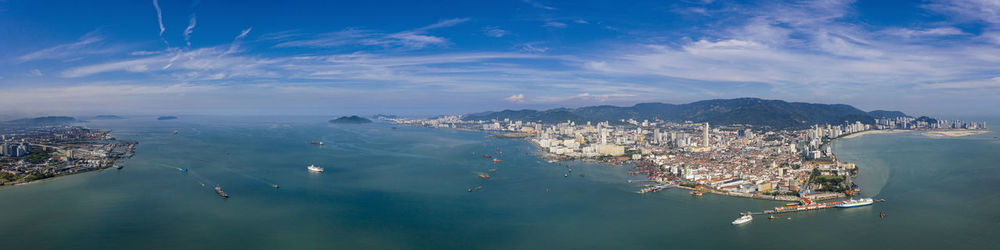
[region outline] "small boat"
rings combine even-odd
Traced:
[[[309,172],[320,173],[324,171],[325,170],[321,167],[315,166],[316,165],[311,165],[307,167],[307,169]]]
[[[493,159],[492,162],[497,163],[502,162],[502,160],[498,159]]]
[[[771,220],[777,219],[777,217],[773,215],[771,215],[767,218]]]
[[[485,158],[492,158],[492,156],[487,154],[483,154],[482,157]]]
[[[172,131],[173,136],[174,135],[178,134],[179,131],[177,130],[173,130],[175,131]]]
[[[276,184],[272,184],[272,187],[276,189],[277,189],[280,187]]]
[[[491,173],[495,173],[496,171],[496,169],[489,169],[490,174]]]
[[[313,145],[321,146],[325,145],[325,143],[321,141],[313,141],[309,143]]]
[[[568,177],[568,174],[564,174],[564,177]]]
[[[485,173],[481,173],[477,175],[480,178],[485,179],[489,179],[491,176],[489,174]]]
[[[474,189],[478,191],[479,190],[483,189],[483,186],[479,185],[478,187],[477,185]]]
[[[123,168],[125,166],[123,165],[119,165],[115,168],[118,169],[119,169],[119,170]]]
[[[752,221],[752,216],[749,214],[747,214],[737,219],[732,222],[733,225],[737,225],[747,223],[751,221]]]
[[[881,213],[880,211],[880,218],[885,218],[885,214],[883,210]]]
[[[474,189],[470,188],[466,191],[468,192],[472,192],[473,190]]]
[[[178,168],[179,171],[183,173],[187,173],[188,171],[188,169],[186,168]]]
[[[228,194],[224,192],[220,186],[215,186],[217,187],[214,187],[215,192],[221,197],[224,198],[228,198],[229,196]]]

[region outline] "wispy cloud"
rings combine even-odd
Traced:
[[[512,103],[523,103],[525,98],[523,94],[515,94],[503,99],[505,100]]]
[[[240,32],[240,34],[235,37],[229,48],[224,54],[226,55],[234,53],[238,51],[243,39],[251,32],[252,28],[253,27],[250,27]]]
[[[190,39],[196,25],[196,17],[193,13],[189,21],[189,25],[186,28],[183,33],[185,42],[188,47],[192,46],[191,45]]]
[[[418,49],[433,45],[444,45],[448,43],[448,39],[441,37],[428,34],[431,30],[454,26],[468,21],[470,18],[456,18],[454,19],[446,19],[430,25],[410,30],[387,34],[368,30],[350,29],[317,35],[310,38],[302,39],[297,39],[295,34],[284,34],[280,36],[273,36],[279,40],[290,40],[278,43],[275,47],[311,47],[315,48],[334,47],[349,45],[375,46],[392,47],[401,47]]]
[[[549,21],[542,25],[545,27],[558,28],[563,28],[567,27],[567,24],[561,22],[553,21]]]
[[[163,36],[163,34],[165,31],[165,27],[163,23],[162,12],[157,0],[153,0],[153,4],[157,15],[157,19],[159,27],[159,35],[166,46],[167,45],[169,48],[169,44]]]
[[[63,59],[76,56],[113,53],[119,50],[114,47],[99,47],[98,45],[106,39],[96,30],[87,33],[81,37],[76,41],[71,43],[58,45],[29,53],[18,57],[18,61],[23,62],[47,59]]]
[[[537,1],[531,0],[521,0],[525,3],[526,3],[532,7],[541,9],[550,10],[556,10],[556,8],[546,5],[543,4]]]
[[[488,36],[493,37],[499,38],[504,36],[508,34],[508,31],[498,28],[500,27],[492,26],[487,26],[483,28],[483,33]]]

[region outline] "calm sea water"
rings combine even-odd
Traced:
[[[566,167],[536,159],[532,145],[520,140],[486,139],[483,133],[408,127],[393,129],[391,124],[330,125],[321,117],[262,117],[246,118],[185,117],[170,122],[144,118],[90,122],[90,127],[113,128],[118,138],[140,140],[135,157],[126,161],[126,168],[68,176],[37,183],[0,189],[0,241],[5,249],[50,248],[182,249],[195,248],[253,249],[429,249],[674,248],[864,249],[993,248],[1000,246],[1000,196],[1000,143],[990,134],[954,139],[932,139],[915,133],[865,136],[835,142],[834,149],[843,159],[855,162],[863,169],[858,179],[866,194],[889,200],[869,207],[784,214],[774,222],[758,215],[751,224],[730,226],[739,211],[767,209],[784,203],[708,195],[696,198],[679,189],[639,196],[636,184],[628,184],[624,168],[573,162],[571,174]],[[210,188],[220,184],[232,197],[222,200]],[[309,174],[304,167],[312,163],[327,169],[323,174]],[[504,161],[496,165],[479,155],[491,153]],[[490,180],[477,179],[476,174],[497,169]],[[308,144],[316,139],[327,143],[321,147]],[[466,192],[477,184],[485,188],[476,192]],[[879,211],[886,211],[887,218],[879,219]]]

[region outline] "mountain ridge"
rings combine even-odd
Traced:
[[[691,121],[725,125],[738,124],[777,128],[800,128],[823,123],[836,124],[859,121],[865,124],[874,124],[874,119],[882,117],[905,116],[902,112],[881,110],[866,112],[846,104],[822,104],[753,98],[737,98],[733,99],[717,99],[698,101],[686,104],[648,103],[639,103],[629,107],[605,105],[574,108],[559,108],[540,111],[527,109],[480,112],[463,116],[462,120],[487,120],[508,118],[513,120],[538,121],[545,123],[552,123],[569,121],[580,122],[595,122],[629,120],[659,120],[675,122]]]

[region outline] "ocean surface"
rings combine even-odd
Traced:
[[[715,248],[754,249],[987,249],[1000,247],[1000,243],[1000,142],[994,133],[958,138],[935,139],[915,133],[866,135],[834,142],[834,151],[843,160],[857,163],[861,170],[858,181],[865,195],[888,200],[868,207],[781,214],[776,221],[758,215],[750,224],[731,226],[739,211],[762,211],[785,203],[710,195],[692,197],[685,190],[672,189],[645,195],[637,194],[638,186],[626,182],[641,176],[626,176],[626,167],[577,162],[554,164],[535,158],[533,145],[519,139],[489,139],[479,132],[409,127],[382,123],[359,125],[331,125],[322,117],[182,117],[178,120],[156,121],[153,116],[126,119],[90,121],[88,127],[113,129],[114,137],[140,141],[134,158],[126,160],[124,168],[61,177],[31,184],[0,188],[0,245],[4,249],[394,249],[692,249]],[[218,184],[232,197],[223,200],[211,190]],[[308,173],[305,167],[312,164],[326,168],[323,174]],[[488,153],[504,161],[497,164],[480,157]],[[497,169],[487,181],[476,176]],[[325,141],[325,146],[310,145],[309,141]],[[481,184],[483,189],[468,193],[468,189]]]

